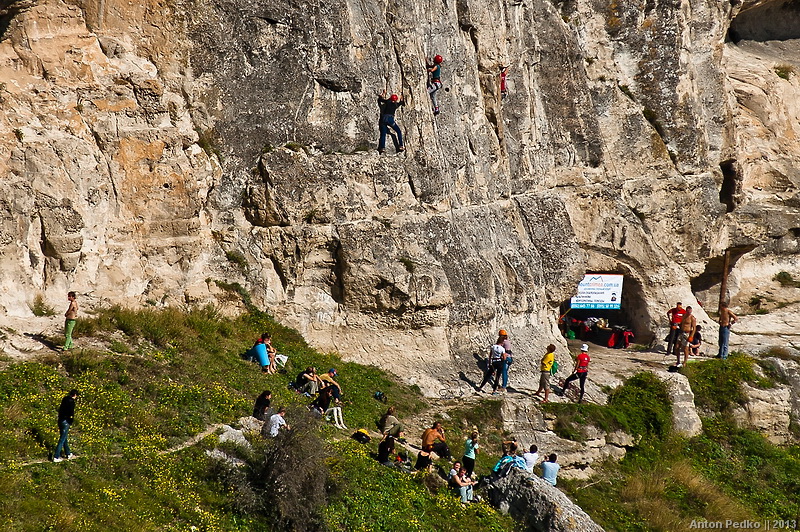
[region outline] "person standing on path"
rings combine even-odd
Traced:
[[[728,358],[730,329],[732,325],[738,321],[738,317],[728,308],[728,304],[724,302],[720,303],[719,318],[719,352],[716,358],[726,359]]]
[[[585,390],[585,384],[588,374],[588,369],[590,361],[591,360],[588,354],[588,344],[583,343],[581,347],[581,351],[576,359],[575,366],[572,374],[564,381],[562,395],[565,394],[572,381],[579,379],[580,387],[580,393],[578,403],[582,403]]]
[[[550,382],[551,370],[555,361],[555,357],[554,352],[556,348],[554,344],[549,344],[546,353],[541,360],[540,367],[540,381],[538,390],[533,395],[539,395],[543,390],[544,394],[544,398],[542,402],[547,403],[550,389]]]
[[[378,153],[384,153],[385,149],[386,137],[390,128],[397,134],[391,136],[397,152],[405,151],[402,132],[395,120],[395,113],[399,107],[405,105],[404,99],[396,94],[393,94],[387,99],[385,89],[378,97],[378,104],[380,108],[379,128],[380,134],[378,148]]]
[[[504,348],[505,352],[502,357],[503,364],[502,367],[502,384],[500,388],[501,392],[507,392],[509,366],[513,363],[513,353],[510,340],[508,338],[508,334],[505,329],[501,329],[498,334],[498,339],[496,343]]]
[[[78,306],[76,298],[76,293],[71,290],[68,294],[69,307],[65,313],[65,343],[63,347],[64,350],[72,349],[74,346],[72,337],[72,333],[75,328],[78,310]]]
[[[673,348],[675,347],[677,338],[679,334],[679,329],[680,323],[686,311],[682,306],[682,302],[677,302],[675,307],[669,310],[666,314],[670,323],[670,328],[667,339],[668,343],[667,348],[667,354],[673,354]]]
[[[483,387],[487,384],[494,374],[493,390],[492,394],[496,396],[498,386],[505,364],[503,357],[505,356],[505,350],[498,342],[490,347],[486,371],[483,380],[476,391],[482,392]]]
[[[62,456],[62,449],[65,454],[67,459],[72,459],[76,456],[71,453],[68,441],[68,435],[69,429],[74,421],[75,407],[76,399],[79,394],[78,390],[72,388],[62,400],[58,412],[58,426],[60,434],[59,440],[53,458],[53,462],[60,462],[63,460]]]
[[[677,361],[676,366],[679,368],[684,366],[688,361],[690,346],[693,342],[694,336],[696,330],[697,322],[695,317],[692,313],[692,307],[687,305],[686,310],[679,327],[679,335],[677,341],[677,347],[676,351]],[[680,356],[682,350],[684,354],[683,364],[680,357]]]

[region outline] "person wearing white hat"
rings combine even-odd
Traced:
[[[584,343],[581,347],[581,353],[577,356],[573,373],[564,382],[562,394],[564,394],[574,380],[579,380],[580,386],[580,394],[578,402],[582,403],[585,390],[585,384],[588,373],[588,367],[590,362],[590,358],[588,354],[588,344]]]

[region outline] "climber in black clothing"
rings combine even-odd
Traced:
[[[405,150],[401,129],[396,123],[394,114],[399,107],[406,103],[401,96],[393,94],[387,99],[385,89],[378,98],[378,103],[380,107],[380,118],[379,122],[380,138],[378,148],[378,153],[384,153],[386,137],[389,128],[393,129],[397,136],[391,135],[397,152],[401,152]]]

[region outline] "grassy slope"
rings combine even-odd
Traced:
[[[578,423],[591,422],[611,428],[626,426],[643,435],[641,443],[619,463],[609,463],[602,467],[599,476],[589,481],[563,482],[564,490],[599,523],[607,529],[617,531],[686,530],[693,519],[709,521],[783,519],[797,520],[800,516],[800,446],[779,447],[771,444],[761,435],[753,431],[737,428],[730,418],[730,409],[747,401],[740,384],[745,381],[755,386],[770,387],[769,380],[758,376],[753,368],[753,360],[744,356],[734,356],[726,361],[716,360],[690,365],[686,372],[696,396],[696,404],[709,414],[703,420],[703,434],[687,440],[667,431],[643,431],[637,422],[631,423],[629,406],[633,407],[634,421],[639,410],[633,402],[627,406],[612,402],[609,407],[567,405],[559,407],[564,436],[579,432]],[[639,398],[652,409],[657,393],[645,391]]]
[[[418,390],[404,385],[375,367],[358,366],[310,349],[296,332],[281,326],[264,315],[247,315],[232,320],[219,317],[211,308],[184,313],[172,310],[133,311],[114,308],[100,311],[94,319],[78,321],[77,343],[91,335],[105,339],[114,351],[78,350],[8,367],[0,373],[0,529],[9,530],[193,530],[271,530],[269,520],[264,515],[236,513],[230,489],[219,482],[203,450],[214,446],[215,437],[177,453],[159,453],[199,432],[212,423],[231,423],[251,411],[254,397],[264,389],[273,390],[273,405],[307,403],[306,399],[285,388],[298,370],[310,365],[338,368],[346,397],[345,418],[348,426],[372,428],[386,406],[372,398],[374,391],[383,391],[402,413],[409,414],[427,407]],[[345,443],[336,448],[341,459],[331,462],[332,482],[349,486],[332,495],[326,518],[334,530],[346,521],[349,529],[370,529],[370,523],[387,522],[399,530],[405,518],[425,529],[508,530],[511,522],[482,504],[463,511],[450,493],[433,496],[421,485],[400,474],[378,468],[357,444]],[[66,390],[75,387],[81,392],[70,440],[78,461],[24,465],[24,461],[49,458],[58,437],[54,415]],[[264,377],[254,364],[243,361],[239,356],[265,330],[271,331],[278,350],[291,358],[289,373]],[[364,499],[396,500],[392,519],[387,519],[384,506],[363,503]],[[328,425],[319,429],[331,438],[336,432]]]

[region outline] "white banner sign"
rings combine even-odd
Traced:
[[[577,295],[571,298],[571,308],[576,309],[620,309],[623,280],[623,275],[613,274],[586,274],[583,280],[579,283]]]

